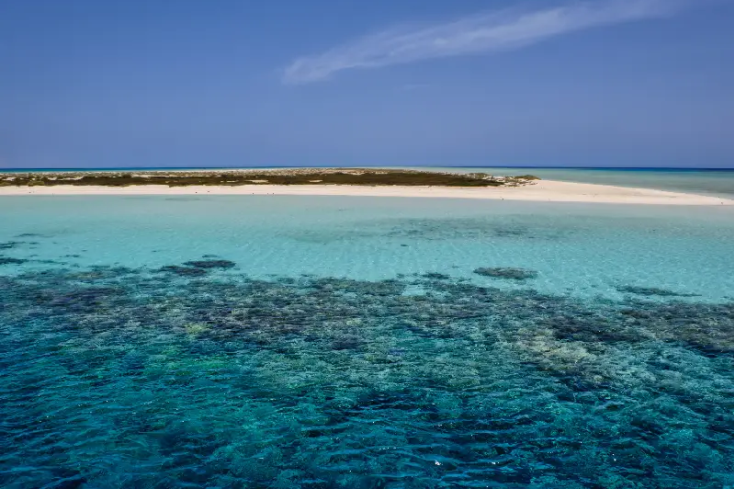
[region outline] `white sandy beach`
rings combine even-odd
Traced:
[[[472,188],[328,185],[249,185],[229,187],[225,186],[195,186],[173,187],[150,185],[123,187],[90,186],[10,187],[0,187],[0,196],[43,195],[229,195],[299,195],[332,196],[396,197],[457,198],[534,201],[541,202],[557,202],[668,205],[701,205],[734,206],[734,200],[712,196],[681,193],[639,188],[631,188],[592,184],[542,180],[531,185],[519,187],[494,187]]]

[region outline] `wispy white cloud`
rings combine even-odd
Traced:
[[[289,84],[302,84],[325,80],[343,70],[376,68],[434,58],[487,53],[520,48],[559,35],[600,26],[668,16],[691,4],[697,0],[588,0],[556,5],[545,9],[528,10],[514,9],[482,13],[449,22],[430,25],[408,25],[396,27],[366,36],[316,55],[300,57],[292,62],[286,69],[283,76],[283,82]]]

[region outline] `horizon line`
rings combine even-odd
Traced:
[[[0,172],[68,171],[130,171],[161,170],[222,170],[245,169],[274,169],[299,168],[438,168],[514,169],[565,170],[627,170],[632,171],[637,170],[658,171],[662,170],[675,171],[734,171],[734,167],[709,167],[623,166],[555,166],[519,165],[258,165],[254,166],[195,166],[123,167],[32,167],[0,168]]]

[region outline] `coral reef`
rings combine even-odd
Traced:
[[[186,266],[170,265],[159,268],[158,272],[165,272],[175,274],[180,276],[197,277],[202,276],[207,274],[207,270],[201,268]]]
[[[449,280],[451,277],[448,275],[440,273],[433,272],[429,272],[422,275],[423,278],[431,279],[436,280]]]
[[[214,260],[208,259],[210,260],[189,261],[184,263],[184,266],[191,267],[208,270],[211,269],[229,269],[235,267],[236,265],[234,262],[226,260]]]
[[[628,285],[617,287],[617,290],[624,293],[629,293],[642,296],[673,297],[697,297],[697,294],[690,294],[680,293],[665,289],[654,287],[646,287]]]
[[[339,278],[304,276],[257,280],[231,272],[210,278],[205,267],[178,265],[165,268],[168,274],[121,267],[32,270],[0,278],[0,414],[2,421],[0,484],[4,487],[394,487],[417,488],[468,487],[556,487],[719,488],[734,485],[734,304],[638,300],[582,301],[525,290],[507,290],[457,281],[435,274],[372,282]],[[423,294],[406,294],[407,289],[419,286]]]
[[[4,242],[0,242],[0,250],[7,250],[14,249],[18,248],[22,246],[32,247],[40,243],[33,241],[8,241]]]
[[[10,241],[6,242],[0,242],[0,250],[7,250],[15,248],[21,244],[21,242],[13,241]]]
[[[483,276],[494,278],[522,281],[530,279],[537,278],[538,274],[537,272],[520,268],[504,267],[500,267],[488,268],[484,267],[475,269],[473,273]]]
[[[15,258],[0,256],[0,265],[22,264],[28,261],[29,260]]]
[[[302,229],[297,231],[291,230],[283,236],[300,241],[323,244],[342,241],[352,241],[356,239],[382,237],[405,239],[418,239],[432,241],[468,239],[484,239],[558,241],[572,237],[581,230],[576,228],[538,223],[529,226],[525,223],[502,222],[490,217],[473,217],[471,218],[393,218],[385,220],[364,221],[359,227],[334,225],[327,229]],[[389,225],[389,232],[385,232],[385,226]],[[400,245],[407,247],[406,242]]]
[[[183,266],[175,265],[164,266],[157,270],[159,272],[164,272],[186,277],[200,277],[206,275],[209,271],[217,269],[227,270],[237,266],[234,262],[226,260],[216,260],[208,259],[206,260],[198,260],[183,262]]]

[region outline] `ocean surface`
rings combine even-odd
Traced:
[[[0,197],[0,487],[7,488],[651,488],[732,488],[734,480],[734,210],[728,208],[558,204],[474,200],[263,196],[166,196],[22,197]]]
[[[711,169],[707,170],[693,169],[618,168],[496,168],[474,168],[458,167],[453,170],[471,172],[478,171],[511,176],[530,174],[535,175],[543,179],[582,183],[587,183],[638,188],[648,188],[660,190],[725,197],[734,197],[734,169]]]

